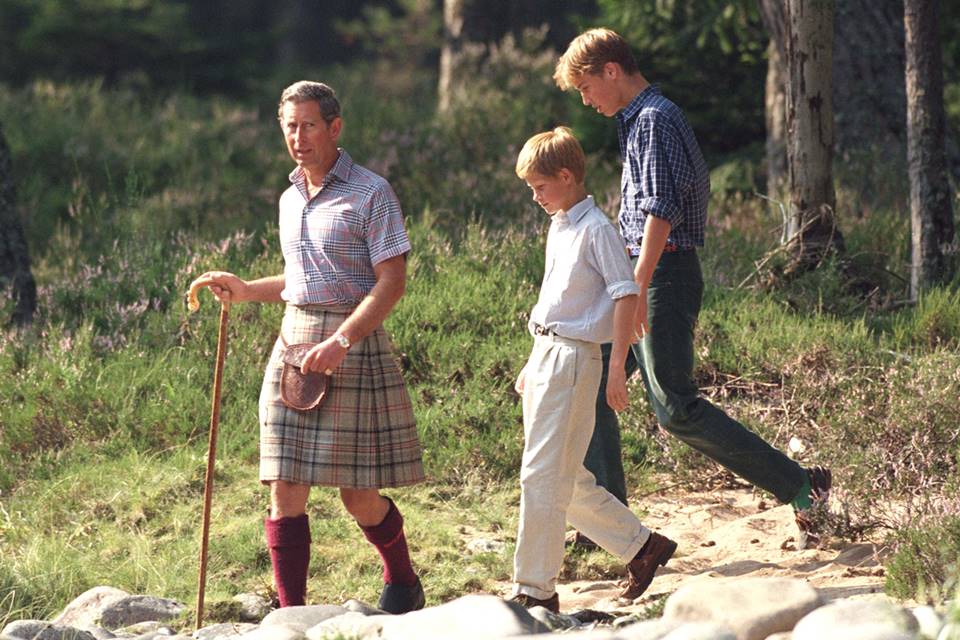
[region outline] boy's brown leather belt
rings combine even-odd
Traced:
[[[534,334],[540,336],[549,335],[556,335],[555,331],[542,325],[534,324],[533,331]]]

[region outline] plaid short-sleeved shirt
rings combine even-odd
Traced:
[[[680,108],[662,95],[656,86],[651,85],[635,97],[617,116],[619,144],[623,160],[621,208],[619,218],[621,231],[631,255],[638,255],[647,214],[667,220],[672,227],[667,241],[682,248],[703,247],[709,192],[709,175],[706,164],[692,130]]]
[[[358,304],[376,284],[374,265],[407,252],[411,249],[398,199],[386,179],[353,162],[347,151],[341,149],[338,159],[327,175],[318,193],[311,199],[308,193],[304,172],[299,166],[288,176],[292,184],[282,195],[279,204],[279,234],[284,261],[285,289],[280,293],[284,301],[296,305],[312,304],[350,306]]]

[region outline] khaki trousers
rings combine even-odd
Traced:
[[[651,534],[633,513],[605,489],[597,485],[595,478],[582,464],[594,429],[595,403],[602,370],[601,350],[598,344],[551,336],[537,336],[526,368],[523,407],[525,443],[522,462],[520,519],[514,563],[514,592],[545,600],[554,594],[564,555],[564,530],[567,522],[625,563],[630,562]]]

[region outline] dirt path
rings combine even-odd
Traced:
[[[641,499],[632,507],[645,515],[643,519],[645,525],[679,542],[678,551],[665,568],[661,568],[648,591],[634,603],[617,600],[620,588],[615,581],[592,582],[583,581],[561,584],[558,588],[562,609],[568,611],[585,608],[624,612],[641,610],[684,585],[696,581],[727,577],[770,576],[802,578],[819,590],[826,600],[882,594],[884,577],[874,544],[836,541],[824,549],[797,550],[795,544],[797,533],[791,506],[768,508],[748,489],[726,489],[702,493],[663,493]]]

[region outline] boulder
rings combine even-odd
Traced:
[[[683,586],[668,598],[664,610],[664,619],[685,622],[713,622],[724,626],[734,633],[738,640],[764,640],[773,633],[791,630],[798,621],[819,606],[820,598],[816,591],[804,581],[790,578],[759,578],[748,578],[705,580]]]
[[[912,616],[917,620],[920,637],[925,640],[936,640],[943,626],[943,620],[934,608],[929,606],[921,606],[911,609]]]
[[[109,586],[98,586],[88,590],[69,603],[59,615],[52,620],[53,624],[86,629],[97,626],[97,622],[100,618],[103,610],[114,603],[130,596],[128,592]]]
[[[324,621],[306,631],[307,640],[325,640],[335,638],[349,638],[353,640],[374,640],[379,639],[382,625],[370,617],[361,613],[351,611]]]
[[[309,629],[328,619],[345,614],[347,610],[343,607],[335,605],[306,605],[304,606],[291,606],[274,610],[263,619],[260,627],[283,626],[303,634]]]
[[[447,640],[453,638],[460,640],[478,640],[506,638],[548,632],[547,628],[531,616],[529,612],[520,605],[491,595],[468,595],[438,606],[395,616],[372,616],[368,619],[382,623],[382,637],[391,640]]]
[[[919,626],[913,615],[883,598],[861,600],[845,600],[837,601],[813,611],[798,622],[793,631],[793,640],[895,640],[899,638],[915,638]]]
[[[162,621],[174,619],[183,613],[186,608],[184,604],[174,600],[145,595],[129,595],[113,602],[102,608],[99,621],[101,626],[111,630],[147,621]]]
[[[220,623],[204,627],[198,630],[194,631],[191,637],[194,640],[218,640],[228,638],[233,638],[256,629],[258,625],[250,623],[236,623],[229,622],[225,623]]]
[[[694,622],[692,623],[686,623],[662,637],[662,640],[739,640],[737,636],[727,627],[721,624],[709,622]]]
[[[258,623],[270,613],[273,609],[271,600],[261,595],[253,593],[242,593],[233,597],[232,601],[239,603],[240,607],[240,622],[254,622]]]
[[[10,623],[0,632],[1,636],[8,636],[17,640],[95,640],[94,636],[88,631],[61,625],[55,625],[47,621],[35,620],[21,620]]]
[[[355,599],[351,599],[344,602],[342,606],[350,612],[358,613],[369,616],[370,615],[388,615],[388,613],[369,604]]]

